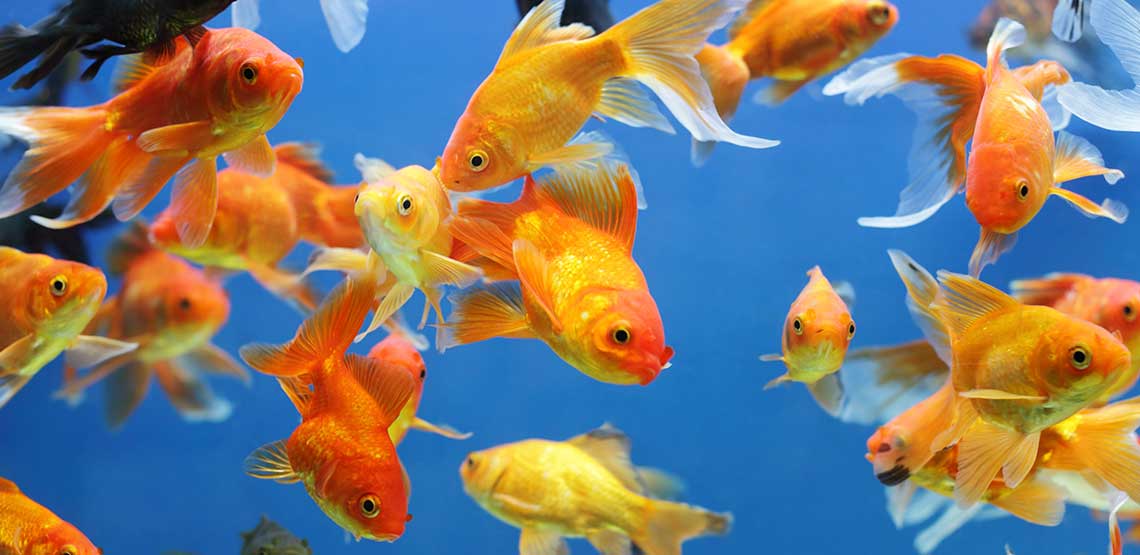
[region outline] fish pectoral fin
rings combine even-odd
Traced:
[[[79,369],[93,367],[114,357],[128,353],[137,349],[138,344],[104,337],[87,335],[79,335],[65,352],[65,365],[72,368]]]
[[[411,429],[432,433],[447,438],[457,440],[466,440],[474,435],[470,432],[460,432],[449,426],[445,425],[437,425],[416,416],[411,425]]]
[[[546,152],[532,155],[528,158],[526,170],[532,172],[545,167],[550,167],[555,169],[581,166],[592,167],[594,162],[606,157],[615,150],[612,143],[598,141],[600,142],[572,142],[562,147]]]
[[[603,83],[601,96],[595,116],[604,121],[604,116],[634,127],[650,127],[673,135],[677,132],[642,86],[635,80],[618,76]]]
[[[448,284],[464,289],[482,278],[483,274],[479,268],[460,262],[436,252],[424,249],[420,249],[419,253],[424,265],[426,283],[432,285],[439,285]]]
[[[153,369],[156,380],[182,418],[191,422],[220,422],[228,419],[232,412],[232,404],[227,400],[216,395],[199,373],[178,363],[179,359],[172,361],[166,361],[154,364]]]
[[[371,270],[369,253],[358,249],[342,248],[322,248],[315,251],[311,257],[307,266],[302,275],[306,276],[311,273],[322,271],[336,271],[344,273],[349,276],[359,278],[368,276]],[[386,270],[381,263],[379,277],[385,277]]]
[[[1127,206],[1120,202],[1112,199],[1106,199],[1099,205],[1086,197],[1072,191],[1057,186],[1050,188],[1050,194],[1059,196],[1085,215],[1091,218],[1103,217],[1118,223],[1124,223],[1127,219],[1129,212]]]
[[[758,356],[760,361],[767,362],[782,362],[784,359],[782,355],[773,353],[774,354],[766,354]]]
[[[137,146],[145,152],[155,154],[184,155],[191,152],[196,152],[203,149],[212,143],[216,136],[211,121],[197,121],[170,125],[148,130],[140,134],[136,142]]]
[[[804,79],[802,80],[777,80],[770,86],[757,92],[753,98],[754,102],[761,105],[773,107],[780,105],[808,83],[812,79]]]
[[[550,270],[544,256],[534,244],[524,239],[516,239],[513,243],[513,257],[519,276],[520,284],[524,292],[529,292],[545,312],[555,333],[559,333],[564,329],[556,312],[552,291]]]
[[[237,149],[224,153],[223,157],[228,165],[240,171],[263,177],[269,177],[274,173],[276,165],[276,155],[266,136],[262,134]]]
[[[971,399],[998,400],[1022,400],[1038,402],[1043,402],[1047,400],[1047,397],[1038,395],[1024,395],[996,389],[977,389],[960,392],[959,397]]]
[[[453,346],[481,341],[496,337],[527,338],[536,337],[529,324],[521,293],[518,284],[507,282],[497,282],[478,287],[453,295],[450,299],[453,309],[445,324],[440,324],[445,330],[436,346],[442,351]]]
[[[622,533],[606,529],[602,529],[587,534],[587,539],[592,546],[602,555],[629,555],[631,552],[631,542],[629,537]]]
[[[844,396],[844,389],[838,373],[832,373],[824,376],[815,382],[806,385],[813,398],[822,409],[830,415],[834,417],[838,416],[842,407]]]
[[[181,363],[196,372],[231,377],[239,380],[249,387],[252,381],[249,371],[227,352],[214,344],[209,343],[186,354],[179,358]]]
[[[414,380],[408,373],[399,367],[383,364],[373,359],[349,353],[344,359],[347,367],[353,377],[368,393],[380,409],[381,421],[386,427],[394,422],[414,392]]]
[[[763,389],[766,390],[772,389],[782,384],[794,381],[789,374],[785,373],[777,377],[766,383]],[[774,360],[782,360],[782,358],[778,359],[771,359]],[[765,355],[768,356],[775,356],[773,355]]]
[[[37,339],[35,334],[29,334],[9,345],[0,352],[0,375],[10,374],[19,372],[23,367],[27,365],[29,360],[32,356],[37,345]]]
[[[1007,487],[1016,488],[1031,470],[1036,457],[1040,433],[1026,434],[998,426],[979,418],[962,437],[959,443],[959,470],[955,485],[954,496],[960,507],[969,507],[980,500],[1000,471]]]
[[[519,550],[520,555],[569,555],[570,551],[566,542],[557,532],[549,531],[540,531],[533,528],[523,528],[520,535]]]
[[[1061,131],[1057,133],[1053,166],[1053,183],[1062,183],[1084,177],[1100,175],[1110,184],[1114,184],[1125,176],[1122,171],[1104,167],[1103,157],[1097,148],[1085,139],[1066,132]]]
[[[197,158],[177,172],[172,190],[170,210],[179,238],[185,246],[192,248],[200,247],[205,243],[212,228],[217,210],[217,199],[218,193],[216,160],[212,158]]]
[[[290,463],[284,439],[273,442],[263,445],[246,457],[243,465],[245,473],[253,478],[268,479],[284,484],[300,483],[301,479],[295,472]]]
[[[9,374],[0,374],[0,409],[25,386],[30,380],[32,376],[15,373]]]
[[[1065,511],[1065,498],[1066,492],[1044,480],[1034,479],[1019,485],[1002,498],[991,501],[993,505],[1031,523],[1044,526],[1055,526],[1061,522]]]
[[[981,228],[979,239],[969,261],[969,276],[978,277],[985,266],[996,263],[1000,256],[1012,249],[1016,243],[1017,233],[1006,234]]]
[[[397,313],[410,298],[416,289],[414,286],[400,282],[395,282],[388,290],[374,310],[373,318],[366,329],[355,337],[355,342],[360,342],[369,334],[382,326]]]

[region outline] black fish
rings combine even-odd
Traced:
[[[94,61],[83,74],[83,80],[92,79],[104,62],[112,56],[150,51],[160,59],[174,53],[174,39],[183,35],[194,45],[206,30],[201,26],[229,6],[235,0],[71,0],[68,4],[30,28],[16,24],[0,29],[0,78],[5,78],[42,55],[40,63],[13,84],[13,89],[27,89],[48,76],[70,51],[80,50]]]
[[[599,34],[613,25],[614,20],[609,8],[609,0],[566,0],[561,22],[563,26],[573,23],[583,23],[593,28]],[[542,0],[515,0],[521,17],[528,13],[531,9],[540,4]]]
[[[261,522],[252,530],[241,534],[244,543],[240,553],[244,555],[312,555],[312,551],[306,540],[299,539],[285,529],[262,515]]]

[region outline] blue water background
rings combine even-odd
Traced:
[[[641,213],[635,251],[665,320],[668,341],[677,351],[673,367],[648,387],[618,387],[594,382],[565,365],[540,342],[499,340],[426,355],[429,375],[420,415],[476,434],[462,443],[413,431],[399,450],[413,481],[410,525],[396,544],[345,543],[342,532],[321,513],[301,488],[247,478],[241,471],[241,459],[261,444],[288,436],[299,417],[272,379],[258,375],[251,388],[215,379],[216,389],[236,404],[232,418],[221,424],[185,424],[156,387],[122,430],[110,433],[102,422],[103,394],[98,389],[76,410],[50,398],[60,383],[60,364],[50,365],[0,413],[0,473],[83,530],[110,555],[154,554],[174,550],[210,555],[237,554],[242,532],[267,514],[310,542],[318,555],[346,553],[436,554],[517,552],[518,531],[490,517],[465,496],[456,470],[468,451],[531,437],[566,438],[608,421],[632,435],[634,462],[665,468],[684,478],[689,502],[736,515],[731,535],[686,543],[687,555],[778,553],[912,553],[913,530],[895,531],[885,511],[883,491],[863,457],[870,428],[838,423],[819,410],[801,385],[761,391],[783,368],[758,362],[757,355],[778,350],[780,329],[789,304],[806,281],[805,270],[818,263],[833,280],[849,280],[858,291],[856,347],[894,343],[919,337],[903,305],[904,291],[888,262],[886,248],[903,248],[928,267],[963,271],[979,230],[960,197],[919,227],[890,231],[859,228],[856,216],[891,214],[906,179],[906,158],[915,118],[896,99],[883,99],[858,108],[822,96],[817,83],[775,110],[745,102],[732,125],[740,131],[784,141],[777,149],[755,151],[722,145],[707,168],[694,169],[688,161],[689,137],[593,122],[622,144],[642,178],[651,208]],[[491,69],[517,18],[510,0],[452,1],[372,0],[367,36],[349,55],[335,50],[315,0],[264,2],[260,32],[306,62],[304,90],[269,139],[317,141],[342,184],[359,179],[351,160],[357,151],[400,165],[432,165],[473,90]],[[1055,271],[1138,278],[1137,225],[1087,219],[1057,198],[1023,232],[1017,248],[984,274],[992,284]],[[1040,528],[1012,518],[971,525],[944,543],[940,553],[1001,553],[1004,543],[1025,554],[1102,553],[1107,542],[1105,526],[1074,507],[1059,528]],[[981,0],[900,0],[901,22],[869,55],[958,53],[982,59],[967,48],[965,31],[983,5]],[[247,342],[291,338],[301,318],[242,275],[227,282],[234,310],[217,343],[232,353]],[[1140,209],[1140,136],[1102,131],[1076,121],[1069,130],[1090,140],[1128,177],[1112,189],[1095,177],[1071,185],[1097,201],[1109,195]],[[4,2],[1,20],[31,23],[47,12],[47,2]],[[73,88],[68,102],[87,106],[107,97],[110,70],[94,83]],[[615,15],[625,17],[648,2],[614,0]],[[100,259],[113,232],[94,235]],[[168,202],[165,192],[146,213],[151,217]],[[7,92],[8,79],[0,102],[15,102],[23,95]],[[406,310],[417,317],[422,297],[417,295]],[[574,552],[591,553],[585,542],[573,542]],[[513,199],[518,185],[498,196]],[[214,24],[228,26],[228,12]]]

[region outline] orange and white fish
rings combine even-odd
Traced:
[[[65,369],[65,384],[59,395],[75,403],[85,389],[105,378],[106,398],[105,417],[112,428],[120,427],[144,399],[153,376],[182,417],[190,421],[219,421],[227,419],[232,408],[229,402],[215,395],[204,379],[209,374],[229,376],[249,383],[248,372],[226,352],[210,342],[229,317],[230,300],[220,284],[184,261],[151,246],[145,225],[137,222],[121,235],[111,247],[109,266],[111,272],[122,276],[122,285],[117,295],[107,300],[92,326],[112,337],[139,344],[136,350],[107,360],[84,375],[77,375],[74,368]]]
[[[176,212],[171,209],[164,210],[150,227],[151,241],[162,249],[202,265],[232,271],[246,271],[267,289],[308,311],[314,310],[320,297],[301,277],[280,268],[278,263],[302,241],[330,247],[357,247],[364,244],[364,239],[353,214],[353,200],[357,189],[356,185],[334,186],[327,183],[332,175],[316,157],[313,148],[297,143],[284,143],[274,148],[277,159],[276,169],[270,177],[262,177],[231,168],[218,172],[218,211],[204,244],[193,247],[184,244],[178,234]]]
[[[453,312],[445,325],[444,348],[498,337],[542,339],[567,363],[596,380],[621,385],[651,383],[668,364],[674,350],[666,345],[662,320],[644,277],[632,255],[638,210],[636,188],[628,167],[603,167],[591,170],[567,170],[536,181],[528,176],[521,197],[510,205],[464,198],[452,226],[453,235],[483,259],[476,262],[492,278],[514,280],[462,292],[452,298]]]
[[[756,102],[775,105],[784,101],[805,85],[852,62],[891,30],[898,20],[898,10],[887,0],[756,0],[728,27],[729,43],[719,46],[707,45],[695,56],[709,85],[717,111],[727,123],[735,113],[749,80],[771,77],[776,82],[756,96]],[[693,161],[699,164],[707,159],[715,143],[703,143],[693,139]]]
[[[107,289],[106,278],[100,270],[80,263],[54,259],[43,254],[27,254],[12,248],[0,246],[0,280],[6,291],[0,298],[0,408],[4,405],[45,366],[63,352],[71,366],[88,367],[135,349],[137,344],[82,333],[97,314]]]
[[[569,142],[593,115],[638,127],[649,127],[671,133],[674,129],[640,85],[651,88],[684,127],[698,140],[727,142],[753,148],[775,147],[779,142],[740,135],[729,128],[719,116],[694,56],[711,33],[725,25],[744,4],[744,0],[660,0],[599,34],[581,24],[559,27],[564,0],[546,0],[523,18],[507,42],[493,71],[473,94],[464,113],[459,118],[442,155],[440,179],[447,188],[457,191],[479,191],[505,184],[545,166],[574,165],[604,157],[614,149],[609,142]]]
[[[1140,38],[1136,31],[1140,26],[1140,11],[1123,0],[1066,0],[1059,3],[1054,22],[1054,32],[1065,39],[1059,28],[1078,30],[1069,34],[1069,41],[1080,36],[1079,25],[1084,19],[1085,12],[1099,39],[1107,45],[1136,85],[1132,90],[1108,90],[1085,83],[1071,83],[1059,88],[1058,97],[1061,104],[1079,118],[1104,129],[1135,132],[1140,131]],[[1058,17],[1062,14],[1070,14],[1066,17]]]
[[[375,345],[368,353],[368,358],[384,366],[402,369],[414,380],[414,390],[395,421],[390,426],[388,431],[394,445],[399,445],[410,429],[434,433],[450,439],[462,440],[471,437],[471,433],[462,433],[445,426],[438,426],[418,417],[417,412],[422,398],[424,385],[427,375],[426,365],[422,356],[412,343],[397,333],[393,333]]]
[[[987,50],[987,67],[951,54],[930,58],[902,54],[861,61],[831,81],[823,91],[829,95],[844,94],[848,104],[860,104],[870,97],[894,93],[919,112],[921,140],[912,147],[910,164],[912,181],[902,193],[895,217],[859,218],[860,225],[875,227],[907,227],[927,219],[965,187],[967,205],[981,227],[981,237],[970,259],[969,270],[972,277],[1013,247],[1018,232],[1034,218],[1050,195],[1061,197],[1087,215],[1124,222],[1128,210],[1115,200],[1098,204],[1057,184],[1083,177],[1101,174],[1111,184],[1123,177],[1121,171],[1105,168],[1099,152],[1087,141],[1063,132],[1054,137],[1054,125],[1063,126],[1064,111],[1058,108],[1051,115],[1041,103],[1047,88],[1070,82],[1068,71],[1055,62],[1044,62],[1010,71],[1002,59],[1003,52],[1024,42],[1024,27],[1005,18],[996,25]],[[970,156],[966,156],[966,144],[970,142]]]
[[[102,555],[102,550],[98,548],[79,530],[21,492],[15,483],[0,477],[0,553],[19,555]]]
[[[368,314],[375,293],[372,284],[345,280],[313,317],[303,323],[294,340],[282,346],[248,345],[241,349],[242,358],[254,369],[278,378],[283,389],[303,418],[287,440],[275,441],[254,451],[246,460],[246,472],[252,476],[288,484],[300,482],[324,513],[353,537],[393,542],[404,533],[406,522],[412,519],[408,511],[410,484],[390,436],[391,427],[413,395],[417,379],[403,368],[346,352]]]
[[[38,223],[53,228],[70,227],[92,219],[112,203],[116,216],[124,222],[138,214],[173,176],[175,181],[171,205],[181,239],[193,247],[201,244],[207,237],[216,212],[216,156],[224,155],[228,164],[263,176],[273,173],[275,156],[264,134],[276,125],[301,89],[303,79],[301,65],[266,39],[245,29],[208,30],[194,47],[180,37],[173,58],[161,65],[151,65],[136,55],[124,61],[116,85],[117,95],[102,105],[84,107],[8,108],[0,110],[0,130],[29,143],[30,148],[0,190],[0,217],[9,217],[41,202],[79,180],[63,213],[56,219],[35,218]]]
[[[807,272],[810,280],[793,303],[786,317],[782,336],[782,354],[761,356],[762,361],[783,361],[789,371],[769,382],[765,389],[790,381],[805,383],[818,405],[833,416],[839,413],[843,400],[843,386],[837,373],[842,365],[850,342],[855,333],[855,323],[851,316],[849,306],[854,300],[854,292],[849,284],[842,283],[834,289],[819,267],[815,266]]]

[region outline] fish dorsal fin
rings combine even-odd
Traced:
[[[135,220],[128,225],[127,229],[122,232],[113,240],[107,256],[108,270],[113,274],[123,274],[133,260],[153,249],[149,236],[149,230],[147,224],[141,220]]]
[[[368,393],[377,404],[380,410],[384,424],[389,425],[397,418],[414,391],[415,386],[413,377],[409,373],[398,367],[384,364],[378,361],[354,354],[348,354],[344,360],[353,377]]]
[[[987,74],[995,69],[1002,61],[1001,57],[1004,52],[1022,45],[1026,40],[1027,35],[1024,26],[1016,21],[1003,17],[997,22],[987,45]]]
[[[631,441],[629,437],[618,429],[607,423],[594,430],[567,440],[567,443],[573,445],[589,455],[613,474],[628,489],[640,495],[643,491],[643,487],[638,477],[637,472],[630,459]]]
[[[564,0],[546,0],[539,5],[530,10],[518,25],[506,43],[499,59],[499,63],[518,53],[528,49],[555,42],[571,40],[580,40],[594,36],[594,31],[591,27],[577,23],[564,27],[559,26],[564,6]]]
[[[622,242],[628,252],[632,251],[636,229],[638,205],[636,185],[628,167],[624,165],[613,167],[603,165],[595,169],[570,169],[543,178],[538,187],[539,196],[556,204],[563,212],[580,220]]]
[[[939,294],[939,287],[937,281],[929,272],[903,251],[889,249],[888,253],[895,269],[906,287],[908,294],[906,301],[909,312],[940,359],[948,366],[952,364],[952,354],[950,348],[950,336],[946,325],[932,307]]]
[[[361,153],[357,153],[354,157],[354,165],[362,175],[364,181],[368,183],[374,183],[395,174],[397,170],[382,159],[366,157]]]
[[[728,27],[727,32],[730,40],[736,38],[744,28],[749,25],[760,11],[768,5],[776,0],[751,0],[744,9]]]
[[[311,143],[288,142],[277,145],[274,149],[278,163],[287,165],[309,175],[314,178],[326,183],[332,183],[334,173],[319,159],[319,147]]]
[[[938,278],[942,285],[942,293],[934,300],[931,307],[947,327],[952,337],[958,337],[974,324],[979,319],[997,311],[1019,305],[1016,300],[1003,292],[973,277],[939,270]]]
[[[19,493],[20,491],[17,485],[13,482],[4,478],[0,477],[0,492],[7,493]]]

